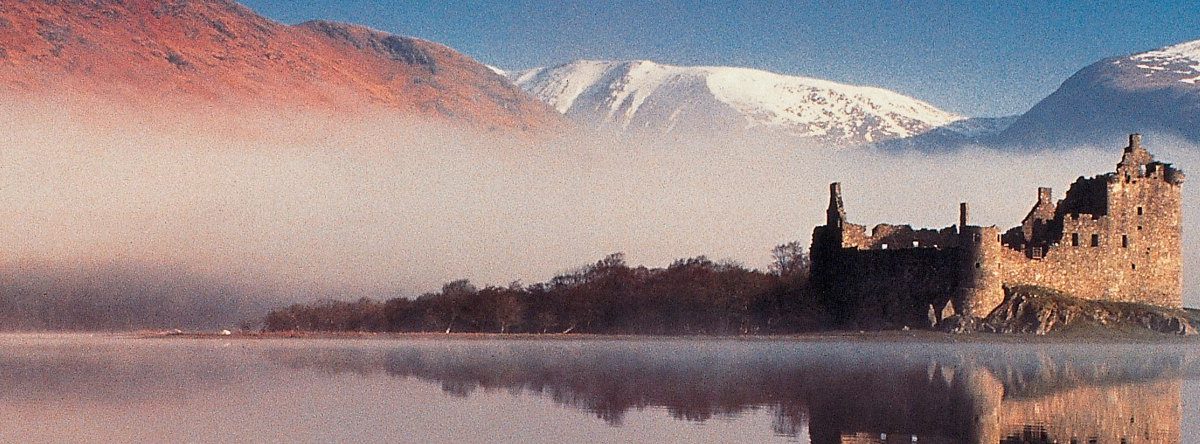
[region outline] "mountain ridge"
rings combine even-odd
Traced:
[[[962,119],[959,115],[943,111],[925,102],[881,88],[843,84],[827,80],[779,74],[750,68],[711,66],[686,67],[663,64],[647,60],[606,61],[602,60],[577,60],[556,66],[509,72],[509,78],[528,92],[581,125],[612,128],[622,131],[651,131],[668,133],[683,130],[753,131],[760,130],[774,131],[843,146],[910,136]]]
[[[917,135],[870,144],[885,150],[950,151],[972,146],[1006,150],[1037,150],[1066,148],[1083,145],[1104,146],[1131,133],[1144,133],[1153,137],[1162,136],[1200,143],[1200,39],[1123,56],[1105,58],[1077,70],[1053,92],[1020,115],[1001,117],[975,117],[948,124]]]
[[[1018,118],[1011,126],[990,139],[989,143],[1006,146],[1043,148],[1056,145],[1099,143],[1132,132],[1159,134],[1200,142],[1200,40],[1185,42],[1135,54],[1104,59],[1080,69],[1051,94]]]
[[[252,103],[268,107],[287,106],[323,110],[387,110],[400,116],[425,118],[491,128],[540,129],[564,126],[567,121],[480,63],[448,47],[426,40],[395,35],[356,25],[316,20],[292,26],[276,23],[231,0],[92,0],[69,2],[34,0],[0,5],[0,89],[25,94],[70,91],[87,96],[107,96],[140,103],[196,102],[236,109]]]

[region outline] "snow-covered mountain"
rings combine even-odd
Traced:
[[[961,116],[941,110],[919,100],[880,88],[849,85],[816,79],[782,75],[754,69],[727,67],[678,67],[647,61],[585,61],[509,73],[510,78],[520,87],[581,124],[630,132],[642,131],[665,132],[692,131],[769,131],[816,139],[825,143],[846,146],[912,136],[960,120]]]
[[[1133,55],[1103,60],[1084,68],[1065,81],[1058,90],[1037,104],[997,137],[994,143],[1008,145],[1038,147],[1061,146],[1079,143],[1113,143],[1125,133],[1136,132],[1170,135],[1200,142],[1200,39]]]

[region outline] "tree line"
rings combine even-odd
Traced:
[[[709,335],[738,334],[773,334],[815,330],[822,325],[823,316],[808,285],[808,258],[798,241],[774,247],[770,268],[764,272],[729,261],[714,261],[703,256],[677,260],[665,268],[630,267],[620,253],[612,254],[595,263],[556,276],[547,282],[478,288],[465,279],[445,283],[439,291],[425,294],[415,299],[397,298],[382,301],[366,298],[354,301],[323,300],[308,304],[296,304],[269,312],[264,319],[265,331],[412,332],[539,333],[645,334],[652,335],[692,334]]]

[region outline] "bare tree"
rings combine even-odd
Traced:
[[[783,277],[798,277],[807,275],[809,267],[809,258],[802,245],[798,240],[775,246],[771,251],[772,261],[769,268],[771,273]]]

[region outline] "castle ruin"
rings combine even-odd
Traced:
[[[966,202],[961,204],[958,224],[940,229],[914,229],[907,225],[878,224],[868,233],[865,226],[848,222],[839,183],[831,183],[826,225],[815,227],[811,249],[812,281],[826,306],[844,323],[922,326],[954,315],[983,318],[1004,301],[1006,289],[1028,284],[1053,289],[1087,300],[1135,302],[1174,308],[1182,307],[1181,260],[1181,186],[1184,180],[1183,171],[1156,160],[1141,144],[1141,135],[1132,134],[1115,172],[1075,180],[1062,200],[1055,202],[1050,188],[1038,188],[1036,203],[1018,227],[1002,232],[996,227],[971,226]]]

